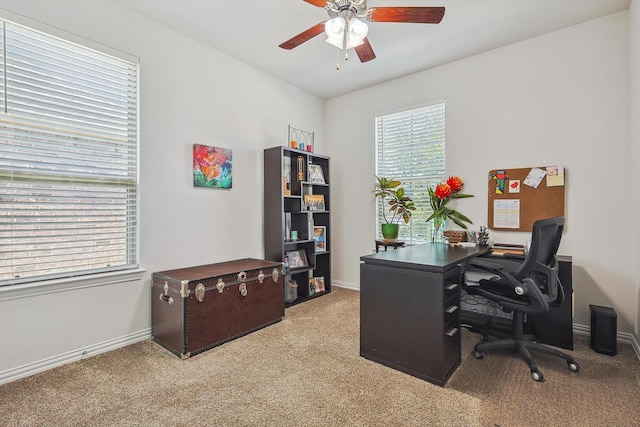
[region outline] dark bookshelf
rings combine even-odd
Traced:
[[[329,157],[297,149],[279,146],[264,150],[264,255],[266,260],[284,262],[287,252],[304,251],[308,265],[303,268],[289,269],[285,271],[284,286],[288,286],[289,279],[298,283],[297,291],[298,297],[295,301],[285,302],[285,306],[291,306],[331,292],[331,234],[330,211],[331,210]],[[323,196],[324,202],[324,210],[308,210],[305,201],[305,195]],[[323,277],[324,281],[324,291],[309,294],[309,278]],[[314,238],[314,227],[324,227],[324,250],[316,252],[316,242]],[[297,240],[291,239],[291,231],[297,231]],[[318,168],[322,173],[319,179]]]

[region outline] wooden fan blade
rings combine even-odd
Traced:
[[[445,11],[445,7],[379,7],[367,9],[365,16],[368,21],[375,22],[395,22],[418,23],[440,23],[443,18]]]
[[[367,38],[365,38],[363,44],[356,47],[355,46],[355,50],[359,58],[362,63],[367,62],[376,58],[376,56]]]
[[[327,4],[327,0],[303,0],[308,3],[309,3],[318,7],[325,7]]]
[[[308,29],[288,40],[279,45],[280,48],[287,49],[289,50],[294,48],[316,36],[324,32],[325,26],[325,20]]]

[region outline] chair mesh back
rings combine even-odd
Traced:
[[[534,280],[546,295],[551,302],[556,300],[558,293],[557,268],[556,255],[561,240],[564,223],[564,217],[557,217],[536,221],[533,225],[531,246],[526,258],[522,265],[516,272],[516,276],[521,279],[528,277]]]

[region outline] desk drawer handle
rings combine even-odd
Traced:
[[[453,305],[446,309],[446,312],[449,314],[451,314],[455,312],[458,308],[458,306],[457,305]]]
[[[458,332],[458,328],[453,328],[447,332],[446,335],[450,337],[453,337]]]
[[[447,286],[446,285],[446,289],[450,291],[455,289],[459,286],[458,285],[457,283],[452,283],[454,284],[451,284]]]

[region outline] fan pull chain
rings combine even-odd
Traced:
[[[336,70],[338,71],[340,70],[339,61],[339,48],[336,47]]]

